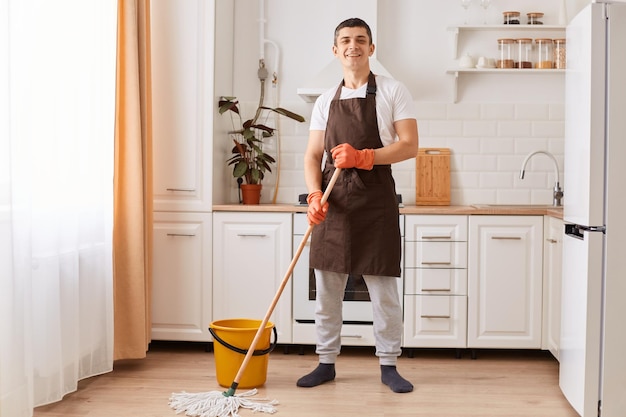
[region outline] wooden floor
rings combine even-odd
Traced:
[[[558,362],[545,351],[501,351],[479,350],[474,361],[466,351],[458,360],[453,350],[415,350],[412,358],[406,353],[398,361],[399,372],[415,385],[415,391],[407,394],[394,394],[380,382],[379,366],[371,348],[345,348],[337,361],[337,380],[315,388],[297,388],[294,381],[317,366],[317,357],[310,346],[301,351],[291,346],[288,354],[280,345],[270,356],[267,381],[255,398],[268,397],[279,401],[277,416],[302,417],[334,416],[455,417],[523,417],[576,417],[577,413],[571,408],[558,387]],[[160,417],[177,415],[168,405],[168,399],[173,392],[225,391],[216,383],[214,353],[206,352],[204,344],[160,343],[152,344],[146,360],[117,362],[111,373],[81,381],[77,392],[67,395],[63,401],[37,408],[33,417]],[[241,417],[265,415],[241,409]],[[247,391],[239,388],[238,394]]]

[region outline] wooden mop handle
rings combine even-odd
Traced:
[[[261,323],[238,371],[231,386],[228,391],[223,394],[226,396],[231,396],[233,395],[246,368],[253,355],[254,351],[275,308],[302,252],[311,233],[314,225],[310,224],[307,229],[297,250],[269,307]],[[339,176],[341,169],[336,168],[322,197],[321,202],[322,206],[326,202]]]

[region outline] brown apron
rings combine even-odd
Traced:
[[[329,209],[325,221],[313,228],[310,255],[310,266],[316,269],[342,273],[400,277],[401,243],[399,224],[399,211],[391,165],[375,165],[371,171],[352,168],[343,170],[329,197]],[[348,143],[357,149],[382,147],[377,120],[376,105],[376,84],[374,75],[370,72],[366,97],[339,100],[343,83],[339,86],[330,106],[324,144],[328,159],[323,170],[323,190],[327,185],[334,170],[330,149],[342,143]]]

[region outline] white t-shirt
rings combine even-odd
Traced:
[[[375,75],[377,88],[376,97],[377,120],[382,144],[386,146],[398,140],[393,124],[396,121],[416,118],[414,102],[407,88],[400,81],[380,75]],[[318,97],[314,105],[310,121],[310,130],[326,130],[330,104],[337,89],[337,85]],[[364,98],[366,94],[367,83],[356,90],[342,87],[340,99],[360,97]]]

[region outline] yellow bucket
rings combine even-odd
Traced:
[[[262,320],[240,319],[228,319],[211,322],[209,330],[215,340],[214,347],[214,353],[216,368],[216,375],[218,383],[224,387],[230,387],[256,334]],[[238,387],[243,388],[253,388],[263,385],[266,381],[269,353],[275,348],[277,339],[277,332],[274,324],[268,321],[258,342],[254,353],[240,379]],[[274,343],[269,342],[273,330],[274,336]]]

